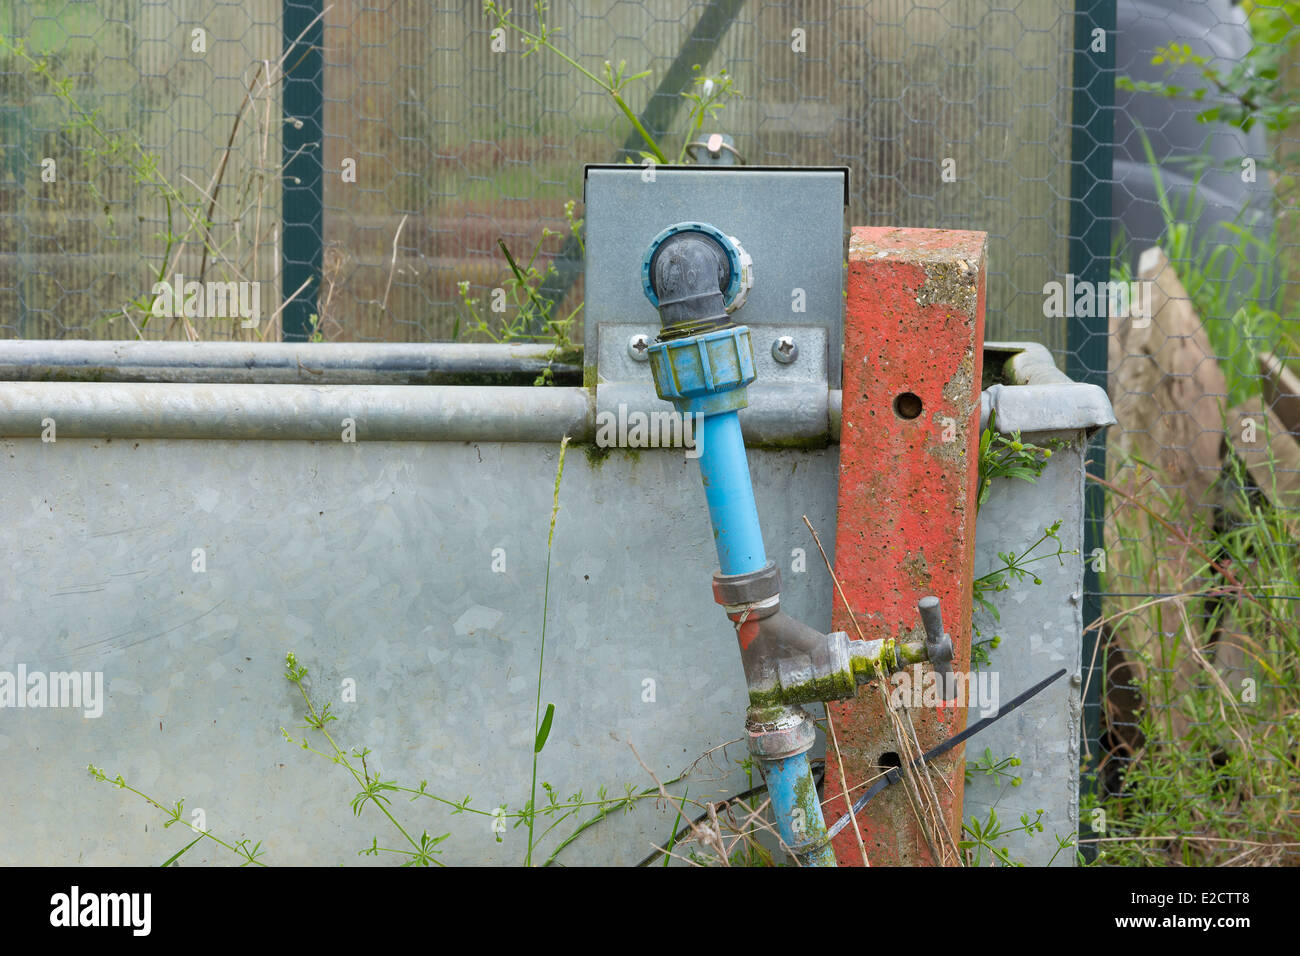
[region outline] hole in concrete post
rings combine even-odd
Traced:
[[[901,760],[898,754],[892,751],[888,751],[881,754],[877,762],[878,767],[884,770],[901,767]]]
[[[923,407],[921,399],[913,393],[909,392],[900,393],[894,400],[893,405],[895,414],[904,419],[915,419],[921,414]]]

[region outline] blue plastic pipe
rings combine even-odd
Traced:
[[[767,562],[747,460],[747,456],[737,412],[731,411],[703,416],[696,439],[700,452],[699,461],[721,572],[728,576],[761,570]],[[825,839],[826,827],[806,753],[787,758],[761,761],[778,830],[785,844],[794,849]],[[836,866],[834,850],[828,845],[808,853],[796,853],[804,866]]]
[[[698,297],[711,294],[712,266],[699,273],[710,258],[694,238],[671,269],[664,272],[676,297],[672,310],[662,305],[656,283],[656,253],[664,242],[683,242],[683,233],[701,233],[726,253],[732,283],[723,291],[727,306],[735,307],[742,280],[742,252],[735,241],[713,226],[694,221],[678,223],[658,234],[642,260],[642,279],[647,297],[659,310],[666,329],[674,333],[650,346],[648,357],[659,398],[673,402],[681,414],[700,414],[694,438],[722,576],[736,576],[762,571],[767,562],[737,409],[745,405],[744,387],[756,377],[749,331],[745,326],[717,325],[718,314],[709,315],[708,329],[683,336],[681,319],[692,312],[680,297],[688,292]],[[827,831],[806,753],[780,759],[760,758],[779,833],[803,865],[835,866],[835,854],[829,845],[820,846]]]
[[[767,562],[738,414],[734,411],[703,416],[695,439],[700,452],[699,461],[721,572],[726,575],[737,575],[761,570]]]
[[[804,866],[836,867],[835,853],[829,842],[809,852],[800,852],[801,845],[816,844],[826,839],[827,831],[820,803],[806,753],[783,759],[762,761],[773,813],[782,840],[793,850]]]

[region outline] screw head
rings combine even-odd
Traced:
[[[631,336],[628,341],[627,350],[630,357],[635,361],[640,362],[644,362],[648,361],[648,348],[652,342],[648,335],[642,333],[638,333]]]
[[[772,356],[779,364],[792,364],[798,358],[798,347],[793,338],[787,335],[779,337],[772,342]]]

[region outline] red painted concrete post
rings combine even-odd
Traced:
[[[954,641],[954,671],[965,672],[969,659],[985,298],[986,234],[981,232],[890,228],[854,228],[850,241],[844,351],[843,396],[835,567],[865,639],[924,640],[916,602],[929,593],[941,598],[945,626]],[[880,774],[882,755],[903,755],[877,685],[863,687],[855,700],[828,706],[836,727],[848,787],[855,794]],[[930,852],[902,783],[880,793],[858,819],[871,865],[933,865],[938,862]],[[964,777],[964,747],[937,761],[934,788],[955,841],[959,837]],[[908,707],[923,752],[966,726],[966,708]],[[834,752],[829,746],[823,803],[829,823],[847,811]],[[861,865],[862,858],[851,826],[834,840],[839,865]],[[858,637],[837,594],[833,627]]]

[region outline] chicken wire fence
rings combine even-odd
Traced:
[[[1277,485],[1295,485],[1294,457],[1223,480],[1224,445],[1247,414],[1225,424],[1223,410],[1258,396],[1286,414],[1284,387],[1261,372],[1260,357],[1294,358],[1287,322],[1299,297],[1286,269],[1297,257],[1293,193],[1270,164],[1285,160],[1286,134],[1198,120],[1208,105],[1234,96],[1216,89],[1203,101],[1116,88],[1116,75],[1158,83],[1169,65],[1151,63],[1159,47],[1185,43],[1191,55],[1169,81],[1198,89],[1207,66],[1224,74],[1256,45],[1243,10],[1226,2],[877,0],[854,4],[741,0],[554,0],[543,15],[556,45],[599,76],[605,62],[652,74],[626,88],[627,103],[674,156],[681,146],[694,79],[726,73],[739,94],[701,132],[725,131],[749,165],[848,165],[851,224],[970,228],[989,232],[987,337],[1046,343],[1074,378],[1109,385],[1121,422],[1093,446],[1091,471],[1114,487],[1089,486],[1087,620],[1107,619],[1085,645],[1087,749],[1104,793],[1122,790],[1125,766],[1146,746],[1152,712],[1164,713],[1184,736],[1212,723],[1178,704],[1187,687],[1214,686],[1261,656],[1246,640],[1226,655],[1224,636],[1238,633],[1231,606],[1261,593],[1214,554],[1168,544],[1200,519],[1200,534],[1224,534],[1250,520],[1237,499],[1287,504]],[[30,0],[0,13],[0,337],[438,342],[471,336],[466,298],[484,299],[511,276],[499,240],[521,261],[557,266],[541,290],[566,315],[582,302],[581,256],[569,234],[566,204],[581,218],[582,163],[639,159],[637,138],[609,96],[548,50],[527,53],[519,32],[496,33],[480,2]],[[258,321],[158,309],[156,283],[177,278],[252,285],[261,293]],[[1137,295],[1194,306],[1203,325],[1136,322],[1075,301],[1075,290],[1111,279],[1139,282]],[[1261,695],[1293,689],[1295,644],[1273,604],[1297,598],[1294,575],[1268,585],[1268,611],[1250,640],[1275,642]],[[1297,551],[1285,519],[1264,537],[1294,572]],[[1202,756],[1231,769],[1232,741],[1217,741]],[[1159,700],[1148,682],[1161,676],[1184,683]],[[1260,726],[1294,732],[1285,706]],[[517,25],[537,32],[538,10],[514,11]],[[1172,644],[1201,641],[1202,668]],[[1159,240],[1170,263],[1138,258]],[[1053,308],[1048,284],[1068,290]]]

